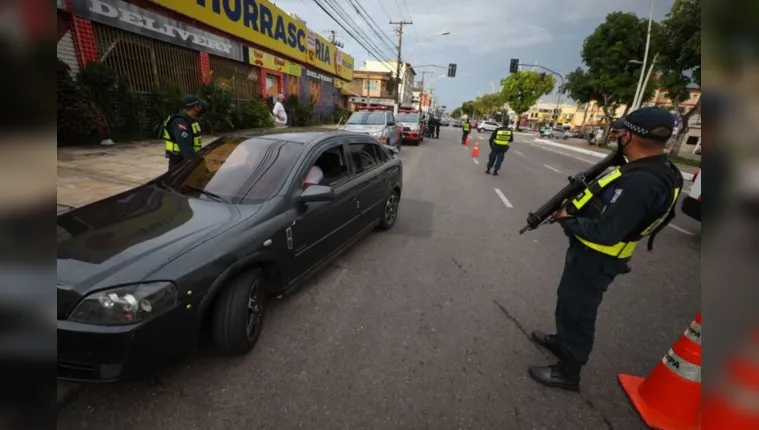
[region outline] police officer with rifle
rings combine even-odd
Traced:
[[[648,236],[648,251],[652,249],[654,238],[675,216],[675,204],[684,182],[681,173],[664,152],[665,146],[673,131],[674,121],[672,114],[661,108],[647,107],[636,110],[613,125],[619,131],[617,152],[612,153],[595,165],[571,178],[569,184],[534,213],[528,214],[527,225],[519,233],[534,229],[545,223],[559,222],[570,242],[566,255],[563,273],[558,288],[558,298],[555,313],[556,333],[532,332],[532,340],[556,356],[558,363],[550,366],[534,366],[529,368],[529,376],[543,385],[578,391],[581,368],[587,363],[593,347],[596,316],[604,294],[616,276],[630,271],[629,260],[639,240]],[[610,166],[615,168],[601,176]]]

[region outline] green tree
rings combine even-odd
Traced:
[[[687,110],[681,109],[681,104],[689,100],[692,95],[687,88],[693,84],[701,85],[701,0],[675,0],[669,14],[663,24],[663,35],[659,58],[659,63],[661,71],[660,85],[667,90],[667,96],[671,101],[673,110],[678,116],[680,125],[670,150],[671,154],[678,154],[689,128],[688,124],[691,118],[698,110],[700,106],[700,97],[695,106]]]
[[[502,102],[507,103],[511,109],[515,112],[517,119],[521,117],[523,113],[528,111],[537,101],[541,96],[549,94],[554,88],[556,80],[553,76],[531,71],[519,71],[502,80],[501,81],[502,89],[500,94]]]
[[[457,107],[452,111],[450,115],[451,117],[456,119],[461,118],[462,114],[462,110],[461,107]]]
[[[605,22],[599,25],[584,41],[581,56],[587,69],[578,69],[568,75],[564,86],[571,98],[577,101],[586,100],[596,101],[602,109],[606,120],[607,132],[602,142],[608,137],[608,127],[613,121],[613,116],[619,106],[623,104],[630,105],[634,98],[641,71],[640,66],[630,62],[632,60],[641,60],[644,56],[648,23],[647,19],[642,19],[631,13],[615,12],[607,15]],[[652,27],[651,52],[657,52],[661,33],[660,26],[655,23]],[[644,96],[644,100],[651,97],[650,90]]]
[[[580,68],[578,68],[574,71],[569,73],[565,78],[566,79],[565,84],[562,88],[562,93],[567,94],[576,102],[584,106],[584,113],[581,127],[584,131],[584,125],[586,121],[589,104],[593,101],[594,94],[587,78],[586,72]]]
[[[501,93],[494,93],[490,94],[486,94],[479,97],[475,100],[475,104],[479,112],[483,114],[485,118],[490,118],[497,111],[502,109],[505,102],[503,97]]]
[[[463,114],[470,118],[474,117],[476,115],[481,113],[479,107],[475,101],[467,101],[462,103],[461,110]]]

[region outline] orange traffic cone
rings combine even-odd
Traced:
[[[704,400],[702,428],[706,430],[716,429],[747,430],[759,428],[759,330],[756,330],[748,345],[728,362],[725,374],[718,377],[719,382],[715,384],[713,392],[706,394]]]
[[[475,142],[474,147],[471,153],[471,156],[474,157],[478,157],[479,155],[479,147],[478,142]]]
[[[470,138],[468,135],[465,142],[466,147],[467,146],[471,145],[470,144]]]
[[[620,383],[646,424],[651,428],[664,430],[677,429],[700,429],[701,389],[701,314],[700,312],[685,332],[646,378],[622,374],[618,376]]]

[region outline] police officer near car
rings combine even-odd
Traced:
[[[162,133],[162,137],[165,142],[165,147],[166,157],[169,161],[168,165],[169,171],[186,159],[191,157],[202,148],[201,130],[198,118],[203,109],[207,109],[208,105],[205,101],[200,100],[197,96],[190,94],[182,96],[181,103],[182,108],[181,111],[168,117],[164,123]]]
[[[655,107],[639,108],[613,124],[618,131],[617,150],[621,166],[596,180],[590,182],[583,192],[566,204],[552,216],[562,227],[570,242],[566,255],[563,272],[559,285],[555,314],[556,334],[534,331],[531,339],[558,358],[558,363],[550,366],[534,366],[529,368],[529,376],[543,385],[578,391],[581,367],[587,364],[594,342],[596,315],[604,294],[617,275],[630,272],[629,260],[639,240],[648,236],[648,251],[652,249],[654,237],[674,218],[675,204],[683,184],[682,174],[664,152],[666,144],[674,129],[673,115],[664,109]]]
[[[514,141],[514,135],[512,130],[508,126],[508,119],[506,119],[503,125],[494,130],[489,140],[490,148],[490,152],[485,173],[489,175],[492,168],[493,170],[493,175],[497,176],[500,169],[506,153],[509,148],[509,144]]]
[[[439,138],[440,127],[441,122],[439,117],[435,116],[433,116],[431,120],[431,131],[430,129],[431,136],[429,137],[437,139]]]
[[[471,123],[469,122],[469,118],[465,118],[464,122],[462,124],[462,144],[465,144],[468,136],[471,130]]]

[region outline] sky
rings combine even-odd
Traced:
[[[425,75],[425,81],[433,80],[435,99],[449,111],[466,101],[499,88],[501,79],[507,77],[510,58],[517,58],[524,64],[538,64],[564,75],[582,66],[581,51],[583,40],[603,21],[608,13],[616,11],[633,12],[642,17],[648,17],[650,3],[646,0],[473,0],[466,2],[451,0],[320,0],[338,5],[371,37],[373,42],[383,48],[381,59],[395,60],[397,53],[378,41],[379,37],[369,30],[369,25],[356,12],[353,2],[359,3],[393,45],[397,44],[397,36],[388,21],[411,20],[413,25],[404,26],[403,51],[404,60],[418,66],[432,64],[446,66],[450,63],[457,63],[456,78],[447,78],[445,68],[424,67],[417,70],[420,79],[422,70],[435,73]],[[364,60],[376,60],[370,54],[320,8],[314,0],[274,0],[275,4],[284,10],[295,14],[305,21],[310,29],[327,37],[331,29],[337,32],[337,39],[344,44],[344,51],[355,57],[355,68],[360,68]],[[654,0],[654,20],[661,21],[670,10],[673,0]],[[540,100],[556,102],[556,95],[552,94]],[[437,34],[445,31],[451,32],[445,36]]]

